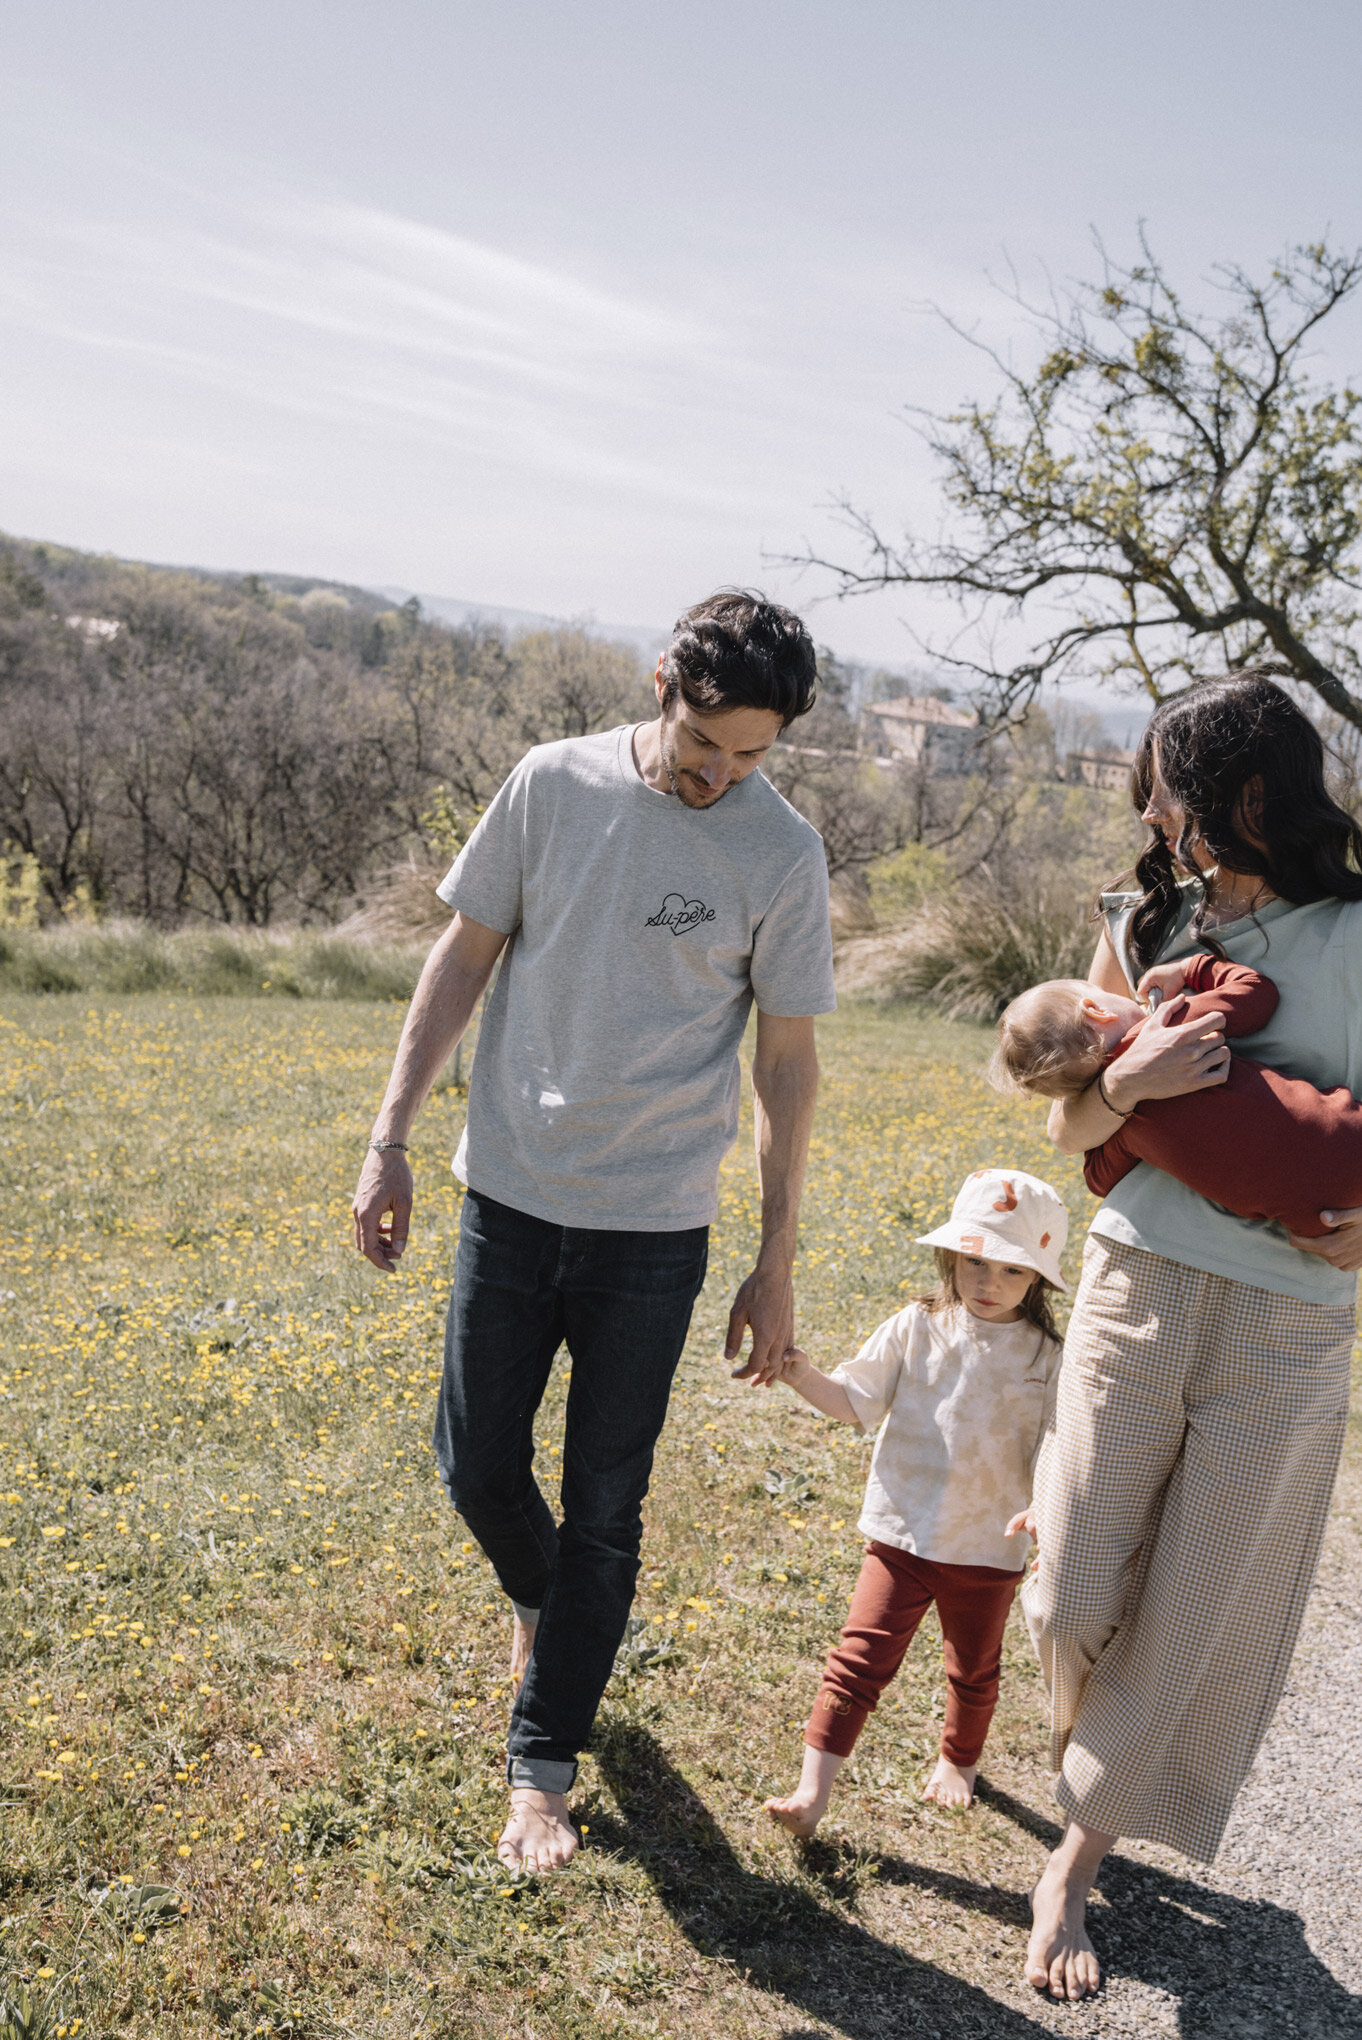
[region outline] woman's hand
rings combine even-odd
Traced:
[[[1048,1119],[1049,1137],[1063,1153],[1076,1154],[1096,1148],[1117,1133],[1131,1111],[1146,1099],[1181,1096],[1225,1083],[1231,1060],[1221,1030],[1223,1016],[1212,1013],[1199,1020],[1177,1022],[1182,1000],[1178,998],[1143,1025],[1129,1047],[1100,1073],[1108,1104],[1103,1102],[1096,1080],[1077,1096],[1055,1100]]]
[[[1312,1254],[1344,1272],[1355,1272],[1362,1268],[1362,1208],[1335,1211],[1325,1210],[1320,1213],[1321,1222],[1336,1229],[1324,1237],[1305,1237],[1288,1235],[1289,1243],[1303,1252]]]
[[[1199,1019],[1178,1021],[1179,1006],[1165,1007],[1141,1028],[1133,1042],[1104,1073],[1104,1088],[1114,1109],[1127,1113],[1146,1100],[1186,1095],[1225,1083],[1230,1069],[1230,1054],[1223,1037],[1223,1014],[1211,1013]]]
[[[1034,1504],[1028,1509],[1013,1516],[1006,1525],[1003,1536],[1010,1538],[1024,1531],[1033,1541],[1037,1543]]]

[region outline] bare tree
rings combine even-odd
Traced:
[[[858,562],[803,555],[836,576],[841,594],[900,586],[946,590],[978,624],[1039,611],[1040,641],[1015,663],[950,658],[976,677],[993,712],[1011,713],[1035,696],[1043,680],[1078,671],[1135,682],[1154,701],[1212,673],[1254,662],[1312,691],[1338,719],[1362,728],[1362,619],[1358,604],[1362,556],[1362,394],[1311,380],[1307,351],[1322,322],[1354,293],[1362,276],[1362,252],[1336,253],[1321,244],[1294,250],[1260,283],[1236,266],[1213,273],[1226,304],[1217,317],[1191,312],[1142,238],[1142,260],[1126,269],[1102,257],[1102,281],[1039,309],[1014,296],[1032,321],[1043,354],[1033,373],[1021,373],[992,349],[983,349],[1002,385],[997,397],[927,421],[926,440],[939,459],[955,528],[943,543],[887,539],[867,512],[841,505],[863,548]]]

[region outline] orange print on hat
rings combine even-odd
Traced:
[[[1041,1249],[1045,1249],[1050,1244],[1051,1234],[1047,1231],[1041,1235],[1039,1244]]]
[[[961,1247],[963,1251],[978,1254],[983,1253],[984,1241],[981,1234],[961,1235]]]
[[[1001,1212],[1010,1212],[1017,1208],[1018,1202],[1012,1182],[1004,1181],[1004,1197],[994,1202],[993,1209]]]

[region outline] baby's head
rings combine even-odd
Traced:
[[[1133,999],[1109,992],[1086,980],[1053,980],[1030,989],[1009,1003],[998,1023],[999,1041],[988,1070],[995,1088],[1061,1098],[1075,1095],[1087,1086],[1118,1041],[1147,1014]]]

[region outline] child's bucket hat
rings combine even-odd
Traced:
[[[1068,1292],[1060,1272],[1060,1255],[1067,1240],[1068,1216],[1063,1200],[1049,1184],[1023,1171],[1007,1169],[980,1169],[971,1174],[955,1198],[950,1220],[917,1241],[986,1259],[1034,1268],[1053,1286]]]

